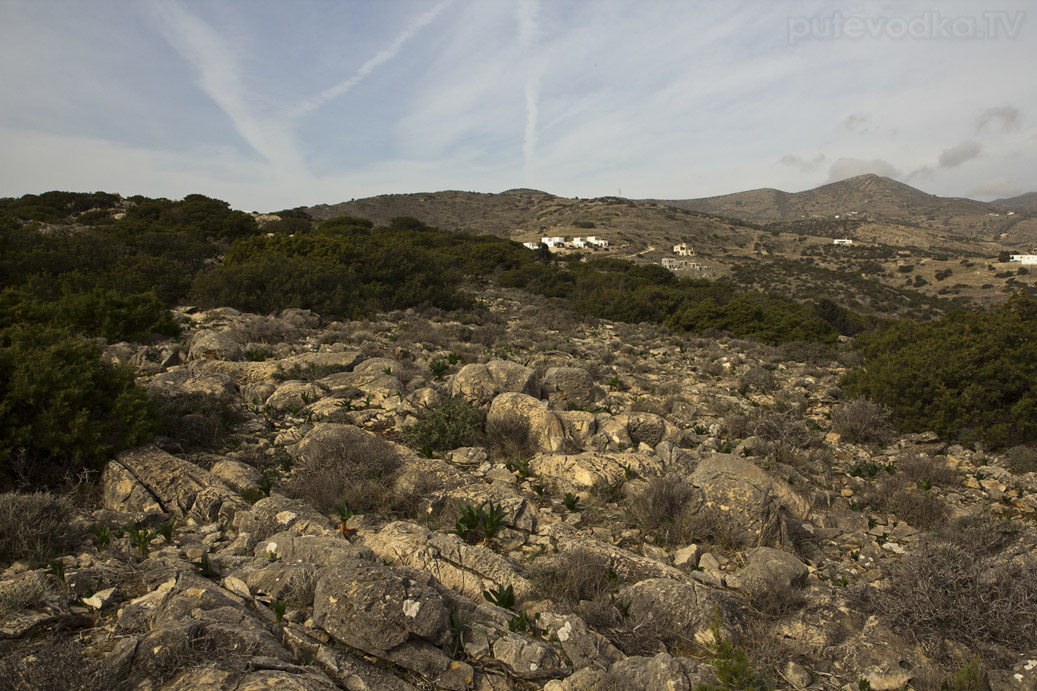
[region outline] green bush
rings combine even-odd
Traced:
[[[904,432],[935,431],[946,438],[1002,446],[1037,440],[1037,301],[1021,294],[989,312],[953,313],[933,322],[922,323],[906,320],[858,339],[857,344],[865,364],[849,373],[841,384],[850,397],[862,396],[892,409],[896,426]]]
[[[149,440],[156,432],[157,415],[144,392],[135,386],[132,373],[101,361],[99,348],[56,329],[24,327],[13,327],[0,331],[0,470],[0,485],[51,486],[85,470],[99,470],[102,463],[117,451]]]
[[[443,451],[471,445],[481,436],[485,416],[479,408],[460,397],[447,397],[431,407],[424,419],[404,429],[402,438],[412,447],[423,452]]]

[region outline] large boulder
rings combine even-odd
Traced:
[[[719,624],[721,634],[729,640],[737,640],[737,624],[743,609],[733,597],[722,590],[693,581],[681,581],[659,578],[653,578],[641,581],[624,589],[619,595],[620,599],[630,603],[628,613],[634,620],[649,622],[663,637],[672,637],[680,646],[709,645],[715,641],[714,628]]]
[[[500,394],[493,399],[486,417],[486,428],[488,433],[509,437],[517,444],[533,452],[546,452],[555,453],[567,451],[572,445],[565,432],[565,428],[557,414],[549,410],[546,403],[523,393],[510,392]]]
[[[162,512],[181,517],[192,515],[204,521],[228,522],[239,512],[247,510],[248,506],[232,487],[202,468],[172,455],[154,446],[148,446],[125,451],[108,463],[102,476],[102,488],[104,508],[127,513],[150,512]]]
[[[191,337],[188,355],[189,360],[208,359],[230,361],[238,361],[243,359],[244,353],[233,332],[228,330],[205,329],[197,332]]]
[[[549,367],[543,375],[541,386],[541,395],[548,400],[552,408],[564,410],[575,408],[585,408],[604,396],[604,391],[595,385],[590,373],[584,369],[576,367]]]
[[[726,454],[711,454],[699,462],[690,479],[693,485],[702,489],[705,504],[701,510],[726,527],[732,538],[747,546],[789,547],[790,543],[783,517],[787,515],[801,520],[807,518],[811,509],[808,503],[789,489],[787,483],[778,480],[759,467],[737,456]]]
[[[460,396],[472,402],[483,403],[489,402],[500,393],[509,392],[518,392],[533,396],[539,395],[539,388],[534,370],[514,362],[502,360],[495,360],[485,364],[477,363],[467,365],[451,378],[450,391],[451,396]]]
[[[407,565],[428,572],[446,587],[476,600],[481,600],[483,591],[499,587],[512,587],[519,602],[533,594],[532,584],[518,572],[508,560],[483,545],[470,545],[454,535],[430,531],[419,525],[408,522],[393,522],[374,533],[364,533],[359,536],[363,545],[371,549],[378,559]]]
[[[412,639],[425,640],[437,645],[445,643],[448,637],[448,608],[435,590],[383,566],[370,562],[358,560],[347,567],[341,566],[322,570],[315,589],[313,615],[314,624],[344,644],[380,656]]]

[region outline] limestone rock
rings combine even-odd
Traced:
[[[103,500],[105,508],[126,513],[162,511],[180,517],[194,515],[205,521],[228,520],[248,507],[234,489],[207,471],[189,462],[171,455],[154,446],[149,446],[125,451],[108,463],[102,476]]]
[[[565,429],[556,413],[548,409],[547,404],[523,393],[503,393],[493,398],[486,420],[486,428],[517,439],[532,449],[544,452],[565,452],[571,445],[565,434]]]
[[[447,635],[448,609],[433,589],[415,582],[383,566],[358,560],[351,568],[329,568],[321,572],[315,591],[313,617],[314,623],[343,643],[373,654],[382,654],[413,638],[428,640],[434,644],[445,643]]]
[[[485,364],[477,363],[466,365],[451,378],[450,391],[451,396],[460,396],[472,402],[485,403],[490,401],[499,394],[507,392],[517,392],[526,394],[532,397],[540,394],[534,370],[510,361],[495,360]]]
[[[548,400],[552,408],[567,410],[571,408],[583,408],[589,406],[604,396],[604,391],[595,385],[592,377],[585,369],[576,367],[549,367],[544,374],[541,385],[541,397]]]
[[[206,329],[197,332],[191,337],[188,358],[192,360],[207,359],[229,361],[235,361],[242,360],[244,356],[243,350],[232,332],[223,330]]]

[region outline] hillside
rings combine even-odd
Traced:
[[[997,199],[990,204],[1018,212],[1030,213],[1037,212],[1037,192],[1031,192],[1014,197]]]
[[[708,198],[681,200],[656,200],[660,203],[685,209],[728,216],[762,224],[824,218],[858,218],[916,228],[921,232],[935,231],[969,240],[998,240],[1008,220],[1001,218],[1003,211],[996,203],[986,203],[964,198],[949,198],[928,194],[903,183],[881,176],[866,174],[797,193],[789,193],[770,189],[756,190]]]
[[[1003,209],[970,200],[940,198],[880,176],[866,175],[796,194],[772,190],[758,190],[702,200],[666,201],[636,201],[618,198],[569,199],[531,190],[513,190],[499,194],[452,192],[382,196],[305,210],[318,219],[344,214],[371,218],[384,223],[397,216],[413,216],[439,227],[502,236],[526,243],[545,236],[597,235],[611,242],[608,251],[595,250],[592,255],[619,257],[656,264],[673,255],[672,246],[685,242],[694,248],[696,269],[680,273],[691,278],[731,279],[744,287],[780,293],[786,297],[819,299],[827,295],[861,311],[883,315],[931,316],[955,307],[993,304],[1013,290],[1032,285],[1037,277],[1017,274],[1018,267],[994,261],[1002,249],[1028,251],[1037,244],[1037,214],[1006,215]],[[851,238],[858,246],[836,250],[831,247],[834,238]]]

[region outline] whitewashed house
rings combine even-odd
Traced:
[[[836,245],[845,245],[849,246],[854,244],[852,239],[834,239],[833,244]]]
[[[689,247],[687,243],[681,243],[673,246],[673,252],[679,256],[694,256],[695,252],[693,247]]]
[[[606,248],[609,246],[609,242],[596,236],[589,236],[584,239],[588,245],[600,248]]]
[[[522,244],[527,248],[531,250],[535,250],[539,249],[541,243],[537,242],[526,242]]]
[[[1016,261],[1026,265],[1037,265],[1037,255],[1029,254],[1015,254],[1011,256],[1011,261]]]
[[[563,236],[558,236],[554,237],[541,237],[541,243],[546,245],[550,248],[560,248],[564,246],[565,240]]]

